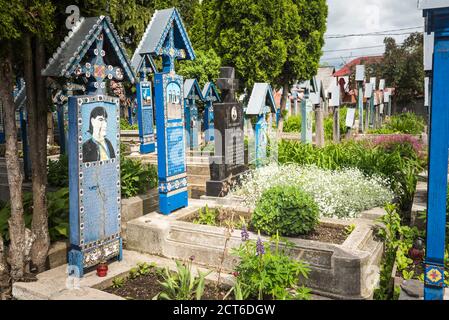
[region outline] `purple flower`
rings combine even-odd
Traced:
[[[265,248],[263,243],[260,237],[259,237],[256,244],[256,254],[257,256],[264,255],[265,253]]]
[[[242,242],[245,242],[249,240],[249,234],[247,230],[246,225],[243,225],[241,234]]]
[[[194,261],[195,260],[195,256],[193,255],[192,256],[191,255],[189,259],[191,260],[189,261]]]

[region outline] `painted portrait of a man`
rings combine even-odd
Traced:
[[[115,158],[115,151],[112,144],[108,138],[106,137],[107,133],[107,127],[108,115],[104,107],[96,107],[91,111],[89,121],[89,128],[88,133],[90,134],[90,138],[83,143],[83,162],[90,162],[110,160]]]

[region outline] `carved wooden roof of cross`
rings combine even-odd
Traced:
[[[181,59],[194,60],[195,58],[195,54],[187,33],[180,16],[176,8],[169,8],[171,9],[156,10],[133,57],[137,60],[137,55],[151,54],[157,56],[166,56],[170,61],[170,71],[174,71],[174,62],[176,59],[183,60]]]
[[[42,76],[63,77],[70,78],[74,76],[85,75],[88,80],[92,82],[97,82],[100,87],[105,78],[121,80],[125,79],[133,83],[135,82],[135,76],[125,50],[115,29],[110,21],[109,17],[101,16],[99,17],[81,18],[65,38],[42,72]],[[107,54],[108,61],[117,66],[112,66],[105,63],[104,58]],[[104,47],[107,43],[108,48],[106,53]],[[88,60],[88,62],[81,62]]]

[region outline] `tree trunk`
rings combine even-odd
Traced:
[[[12,66],[12,51],[10,44],[6,44],[7,55],[3,60],[1,64],[0,77],[0,93],[1,101],[4,107],[6,144],[6,150],[5,154],[10,194],[11,210],[11,216],[8,222],[9,224],[10,243],[8,260],[11,267],[10,273],[13,281],[17,281],[23,278],[25,267],[25,225],[23,213],[22,190],[22,174],[20,168],[17,143],[17,132],[15,116],[15,107],[12,94],[13,90],[13,82],[14,76]],[[4,283],[9,283],[7,276],[4,276],[5,250],[3,243],[3,239],[0,239],[0,290]]]
[[[34,80],[36,84],[35,90],[36,96],[36,101],[34,104],[34,115],[31,121],[30,134],[37,137],[35,146],[30,145],[30,150],[32,165],[33,214],[32,225],[32,233],[35,238],[31,252],[31,259],[33,267],[35,267],[37,272],[41,272],[45,271],[45,266],[50,244],[50,240],[48,228],[48,219],[46,193],[47,189],[47,120],[48,109],[46,94],[45,78],[41,76],[41,71],[45,66],[45,50],[40,38],[36,37]]]
[[[9,272],[10,272],[9,267],[6,256],[7,255],[2,236],[0,235],[0,300],[6,300],[10,298],[11,294],[11,278]]]
[[[281,104],[280,108],[281,110],[281,114],[279,122],[278,132],[283,132],[283,127],[284,117],[283,113],[286,108],[289,90],[291,88],[287,80],[283,85],[283,90],[281,98]]]

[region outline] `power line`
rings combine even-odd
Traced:
[[[348,56],[325,58],[321,59],[321,61],[333,60],[348,59],[352,58],[355,59],[365,57],[372,57],[383,56],[383,53],[378,53],[380,54],[361,55],[357,56]]]
[[[351,48],[345,49],[327,50],[323,51],[323,53],[335,52],[350,51],[356,50],[367,49],[376,48],[385,47],[385,45],[379,45],[377,46],[369,46],[365,47]]]
[[[409,32],[399,33],[396,32],[400,31],[415,29],[420,29],[424,27],[422,26],[417,26],[419,27],[415,27],[396,29],[388,30],[373,32],[366,33],[352,34],[344,34],[326,35],[325,38],[330,39],[334,39],[352,37],[375,36],[385,36],[400,35],[404,35],[413,33],[415,32]]]

